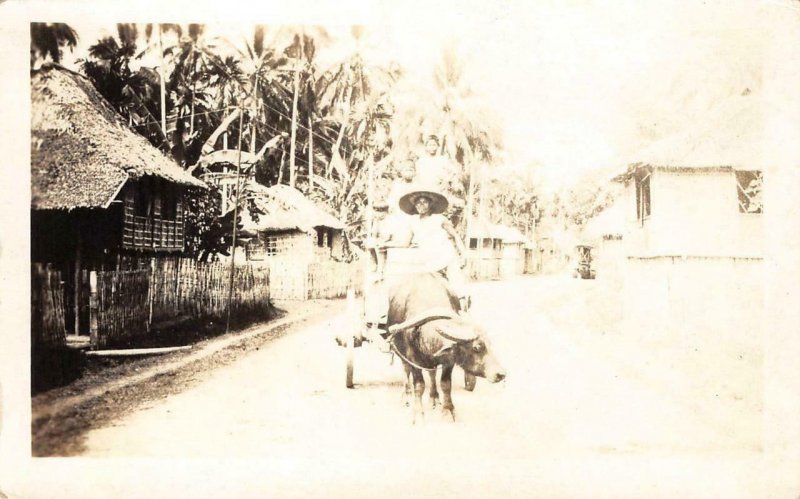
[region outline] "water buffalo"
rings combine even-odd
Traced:
[[[454,408],[451,396],[453,366],[458,365],[468,374],[485,378],[494,384],[504,379],[505,373],[491,352],[490,347],[484,331],[461,312],[458,297],[452,292],[443,277],[433,274],[416,274],[394,286],[389,292],[388,326],[393,347],[403,362],[406,375],[413,378],[415,398],[415,417],[417,412],[422,413],[422,395],[426,387],[422,370],[435,370],[437,366],[442,366],[441,385],[443,396],[442,409],[445,415],[455,420]],[[430,397],[434,407],[438,401],[435,379],[435,371],[432,372]]]

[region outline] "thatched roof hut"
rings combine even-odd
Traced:
[[[38,209],[107,208],[128,180],[151,176],[184,185],[205,188],[205,184],[191,176],[142,137],[130,129],[121,117],[105,100],[85,77],[55,64],[47,64],[31,75],[31,163],[32,207]]]
[[[517,244],[530,245],[530,242],[517,228],[499,224],[493,226],[494,233],[502,240],[504,244]]]
[[[482,239],[500,239],[501,237],[497,230],[495,225],[484,219],[478,218],[474,218],[469,221],[467,237],[469,238]]]
[[[340,230],[344,229],[344,224],[303,195],[300,191],[287,185],[279,184],[268,187],[255,183],[250,183],[246,188],[246,195],[254,200],[254,204],[264,214],[259,214],[257,223],[248,228],[261,231],[272,231],[299,230],[305,232],[309,232],[318,227],[322,227]]]
[[[262,259],[266,256],[287,258],[297,263],[328,260],[332,258],[341,258],[343,254],[343,233],[344,224],[303,195],[300,191],[289,186],[280,184],[268,187],[252,182],[244,187],[244,194],[255,206],[257,216],[246,210],[243,214],[242,226],[245,231],[256,234],[258,239],[248,242],[248,259]]]

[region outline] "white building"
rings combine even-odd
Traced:
[[[532,246],[529,240],[516,228],[498,224],[493,226],[493,231],[501,240],[502,247],[500,261],[500,277],[506,278],[522,274],[525,266],[526,248]]]
[[[761,194],[763,158],[761,109],[751,97],[743,96],[732,100],[705,125],[658,144],[640,155],[641,160],[615,179],[625,184],[625,239],[624,300],[627,328],[668,338],[676,336],[713,338],[741,344],[751,344],[760,328],[762,301],[762,207]]]

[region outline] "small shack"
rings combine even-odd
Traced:
[[[467,266],[468,276],[474,280],[500,279],[500,264],[503,252],[502,239],[494,225],[483,219],[476,218],[469,221],[467,232]]]
[[[620,194],[612,203],[586,223],[581,233],[581,241],[593,247],[592,256],[592,268],[596,271],[597,279],[618,282],[620,281],[625,258],[624,245],[625,241],[626,223],[625,213],[628,208],[627,199]]]
[[[63,322],[67,331],[77,334],[88,334],[88,272],[92,270],[112,270],[135,266],[156,256],[180,254],[184,248],[184,217],[185,197],[191,188],[206,189],[205,184],[194,178],[130,128],[85,77],[55,64],[46,64],[31,74],[31,259],[39,267],[36,282],[55,282],[42,274],[43,264],[49,272],[57,272],[64,283]]]
[[[498,224],[493,226],[493,231],[501,240],[502,252],[501,250],[500,277],[507,278],[522,274],[524,270],[526,254],[525,248],[530,245],[530,241],[516,228]]]
[[[355,285],[360,266],[344,262],[344,224],[294,188],[283,184],[279,184],[268,187],[250,181],[243,190],[253,210],[244,210],[242,222],[244,231],[253,235],[246,244],[247,261],[269,266],[272,296],[277,299],[297,299],[328,298],[344,296],[348,288]]]
[[[247,245],[248,260],[279,259],[283,258],[298,262],[307,263],[342,259],[344,250],[343,239],[344,224],[303,195],[300,191],[287,185],[279,184],[268,187],[250,181],[245,189],[247,197],[253,201],[255,212],[246,212],[243,216],[243,228],[258,235]]]

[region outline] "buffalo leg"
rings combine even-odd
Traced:
[[[452,383],[452,377],[453,365],[448,366],[443,366],[442,369],[441,385],[443,397],[443,401],[442,410],[445,417],[449,416],[454,422],[455,420],[454,406],[453,404],[451,395]]]
[[[470,374],[465,371],[464,373],[465,389],[468,391],[473,391],[475,387],[476,383],[476,379],[475,375]]]
[[[432,410],[437,407],[439,400],[439,395],[437,387],[437,371],[435,370],[428,371],[430,378],[430,382],[429,399]]]
[[[406,407],[410,407],[411,403],[412,393],[412,370],[411,366],[403,362],[404,374],[404,386],[403,391],[402,404]]]
[[[418,412],[420,416],[424,416],[424,412],[422,402],[422,397],[425,390],[425,381],[421,370],[416,368],[411,369],[414,385],[415,399],[413,415],[413,419],[412,422],[416,422],[416,416]]]

